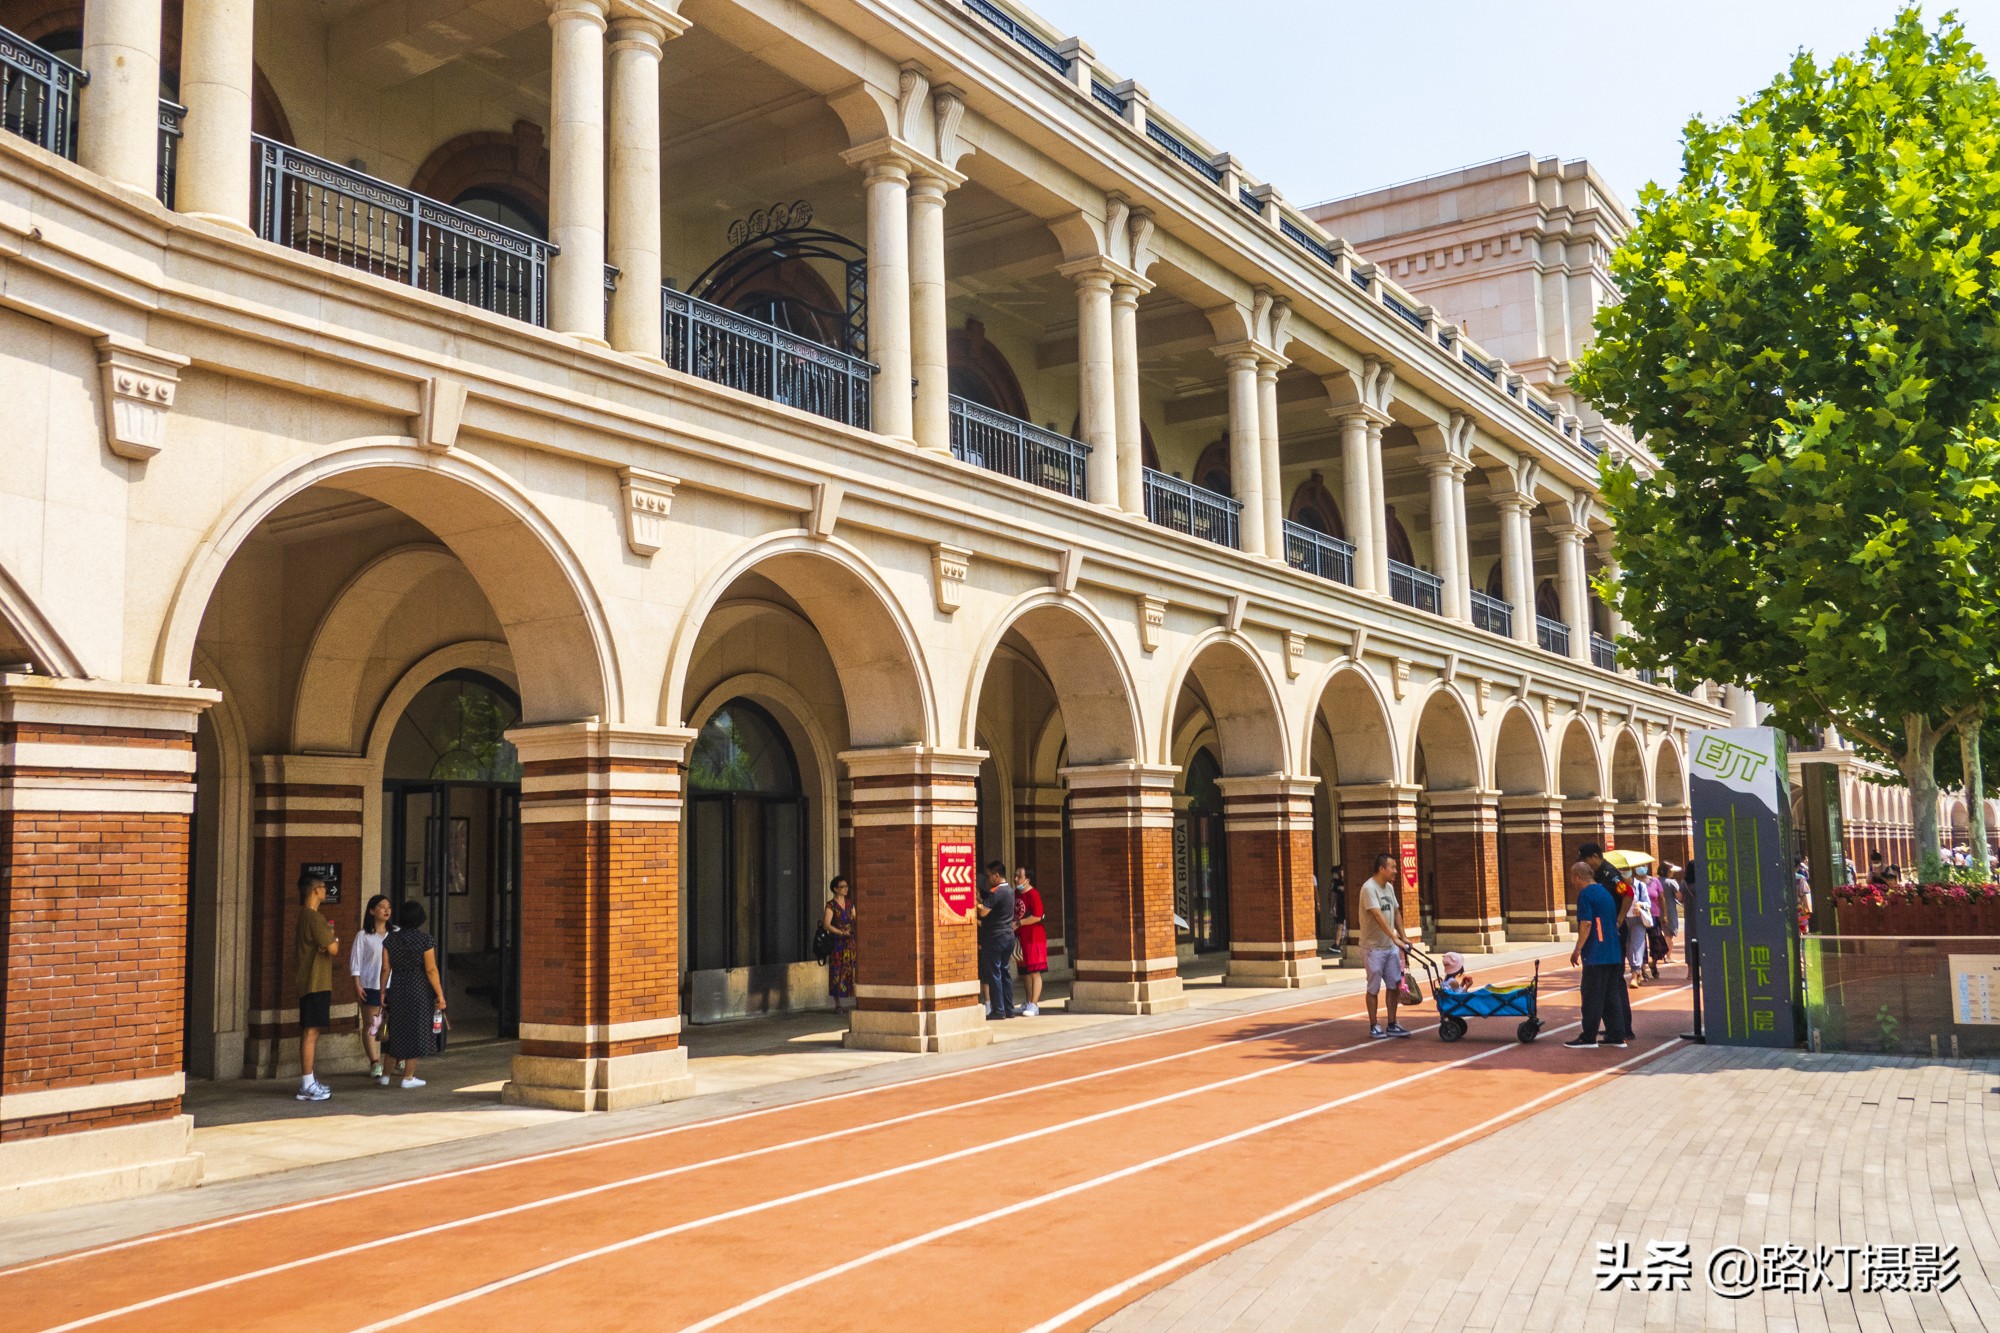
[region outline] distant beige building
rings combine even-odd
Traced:
[[[426,905],[459,1033],[518,1040],[508,1098],[589,1111],[683,1096],[701,1020],[829,1001],[808,947],[830,875],[853,876],[862,926],[852,1044],[934,1052],[985,1042],[970,926],[941,872],[970,852],[1034,866],[1073,1007],[1135,1014],[1177,1006],[1185,967],[1225,967],[1232,982],[1305,987],[1321,979],[1313,877],[1401,851],[1412,923],[1458,950],[1563,934],[1562,866],[1581,838],[1686,852],[1685,737],[1728,716],[1713,700],[1622,669],[1588,580],[1606,569],[1593,430],[1559,384],[1574,326],[1474,325],[1314,221],[1077,42],[990,0],[920,0],[895,8],[736,0],[254,6],[113,0],[6,0],[8,95],[0,144],[0,839],[7,984],[0,991],[0,1197],[13,1209],[194,1181],[184,1081],[297,1071],[293,885],[307,866],[339,880],[327,912],[346,941],[372,894]],[[358,1060],[344,954],[322,1069]],[[1601,201],[1520,224],[1596,237],[1620,213]],[[1590,240],[1564,260],[1591,293]]]

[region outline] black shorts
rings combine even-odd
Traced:
[[[330,1027],[331,991],[320,991],[303,995],[299,998],[300,1020],[301,1029],[326,1029]]]

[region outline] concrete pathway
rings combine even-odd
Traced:
[[[1208,1263],[1097,1325],[1108,1333],[1180,1333],[1184,1330],[1526,1330],[1613,1329],[1862,1330],[1867,1333],[2000,1327],[2000,1175],[2000,1061],[1937,1062],[1885,1057],[1805,1055],[1692,1047],[1675,1052]],[[1829,1290],[1723,1298],[1709,1290],[1708,1256],[1731,1244],[1758,1256],[1762,1246],[1957,1245],[1960,1285],[1942,1295]],[[1689,1292],[1598,1291],[1599,1244],[1620,1242],[1643,1272],[1650,1242],[1688,1244],[1693,1269]]]

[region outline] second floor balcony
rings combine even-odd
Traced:
[[[1239,546],[1239,523],[1243,505],[1235,499],[1154,469],[1146,469],[1143,479],[1146,514],[1150,521],[1188,535],[1229,547]]]
[[[1606,671],[1617,671],[1617,656],[1615,643],[1612,639],[1593,631],[1590,636],[1589,645],[1591,662],[1596,668]]]
[[[952,454],[963,461],[1079,499],[1087,499],[1086,470],[1090,448],[1073,439],[956,395],[950,399]]]
[[[1349,542],[1295,522],[1287,521],[1284,526],[1285,558],[1289,565],[1318,577],[1349,585],[1354,583],[1354,546]]]
[[[1492,596],[1476,588],[1469,588],[1471,621],[1476,628],[1504,638],[1511,638],[1513,631],[1513,609],[1511,604],[1500,598]]]
[[[1536,622],[1537,642],[1543,650],[1561,656],[1569,657],[1571,650],[1571,630],[1569,625],[1563,621],[1546,615],[1538,614]]]
[[[1443,598],[1443,582],[1438,576],[1394,559],[1387,560],[1391,596],[1396,602],[1435,615],[1442,614]]]

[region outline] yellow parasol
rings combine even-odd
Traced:
[[[1650,854],[1640,851],[1629,851],[1621,849],[1614,849],[1603,854],[1603,860],[1621,870],[1628,870],[1651,864],[1654,859]]]

